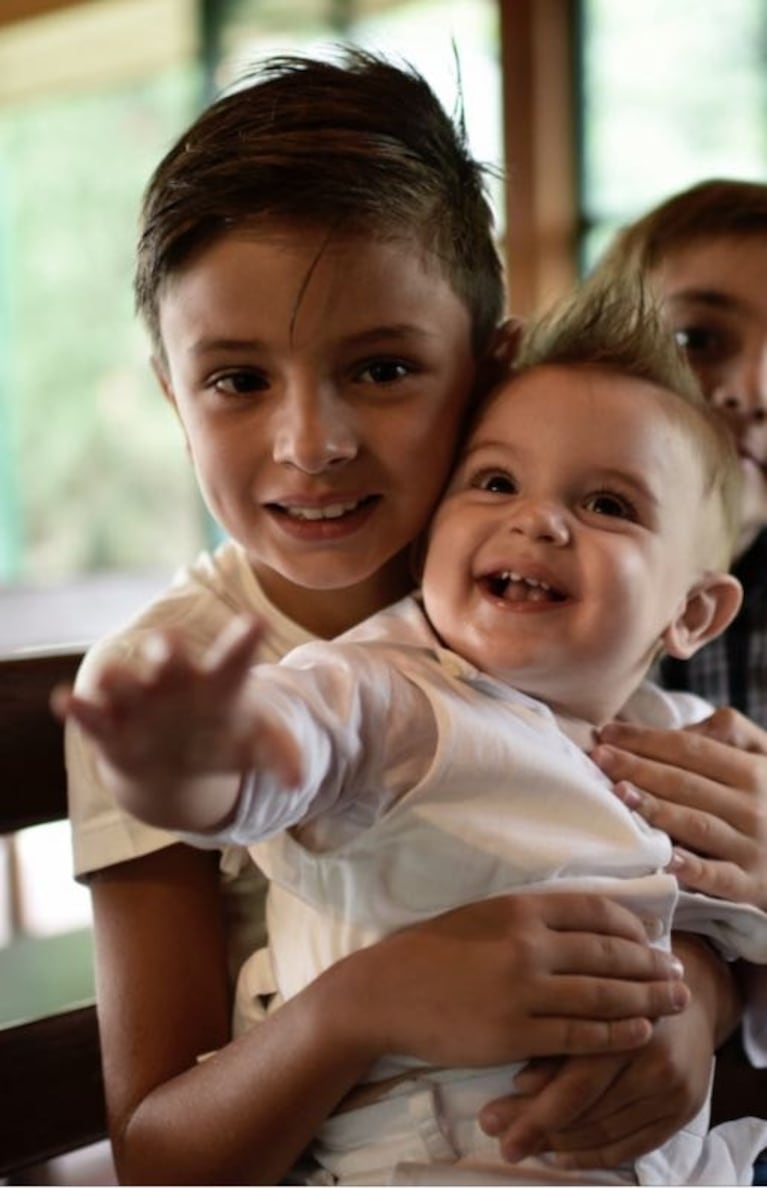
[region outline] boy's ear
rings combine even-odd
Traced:
[[[511,372],[524,329],[524,324],[521,319],[509,317],[497,327],[486,353],[480,361],[475,380],[475,391],[483,394],[508,377]]]
[[[152,369],[165,398],[175,410],[176,406],[175,398],[167,372],[160,358],[156,355],[152,355],[150,360]]]
[[[150,360],[153,371],[164,396],[175,413],[183,434],[187,453],[191,457],[191,451],[185,426],[178,410],[178,406],[168,373],[161,359],[157,355],[152,355]]]
[[[525,329],[525,322],[520,317],[510,316],[503,321],[496,329],[489,353],[499,366],[508,369],[513,363],[516,355]]]
[[[704,645],[723,632],[736,616],[742,602],[743,592],[741,584],[733,575],[725,573],[708,573],[688,593],[684,602],[674,619],[661,636],[662,645],[668,655],[681,659],[688,659]]]

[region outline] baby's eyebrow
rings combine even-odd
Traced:
[[[643,474],[625,470],[613,469],[595,471],[595,480],[606,485],[614,484],[623,488],[627,488],[644,501],[650,506],[657,507],[661,501],[659,495],[646,480]]]

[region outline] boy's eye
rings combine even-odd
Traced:
[[[265,376],[260,371],[238,370],[212,377],[211,385],[215,390],[229,396],[247,395],[256,392],[264,391],[268,386],[268,382]]]
[[[713,357],[723,355],[727,348],[725,337],[719,330],[701,325],[692,324],[688,326],[679,326],[674,333],[676,342],[691,359]]]
[[[514,494],[517,488],[515,483],[511,476],[502,472],[491,472],[480,476],[475,484],[479,489],[493,493],[504,494]]]
[[[377,385],[384,385],[393,383],[405,378],[411,373],[412,367],[400,359],[391,359],[384,358],[371,361],[360,368],[357,374],[358,380],[364,383],[369,383]]]
[[[636,509],[632,503],[624,497],[613,492],[599,491],[591,494],[585,499],[583,505],[586,510],[600,516],[624,519],[634,521],[638,519]]]

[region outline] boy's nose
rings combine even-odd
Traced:
[[[746,423],[759,424],[767,421],[767,342],[760,349],[741,361],[715,389],[712,395],[712,402],[733,420]]]
[[[295,468],[309,474],[317,474],[351,460],[357,455],[358,445],[348,411],[339,406],[332,396],[312,393],[285,401],[277,415],[273,430],[273,455],[275,462]]]
[[[530,498],[515,500],[510,512],[508,523],[509,530],[513,533],[518,533],[534,540],[559,546],[567,545],[572,537],[565,510],[553,501]]]

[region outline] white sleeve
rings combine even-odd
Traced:
[[[412,750],[414,714],[424,705],[419,693],[370,647],[313,643],[294,652],[286,664],[257,666],[252,675],[253,706],[287,730],[298,741],[302,766],[301,786],[289,790],[269,772],[250,772],[243,778],[234,818],[223,831],[202,836],[181,834],[182,840],[207,846],[255,844],[291,827],[333,817],[336,821],[345,816],[361,828],[373,821],[402,790],[402,785],[419,774],[412,764],[406,770],[400,760],[402,735],[406,732]]]
[[[674,929],[702,934],[711,941],[725,960],[732,961],[741,959],[758,964],[767,963],[767,914],[751,904],[734,902],[680,889],[673,922]]]

